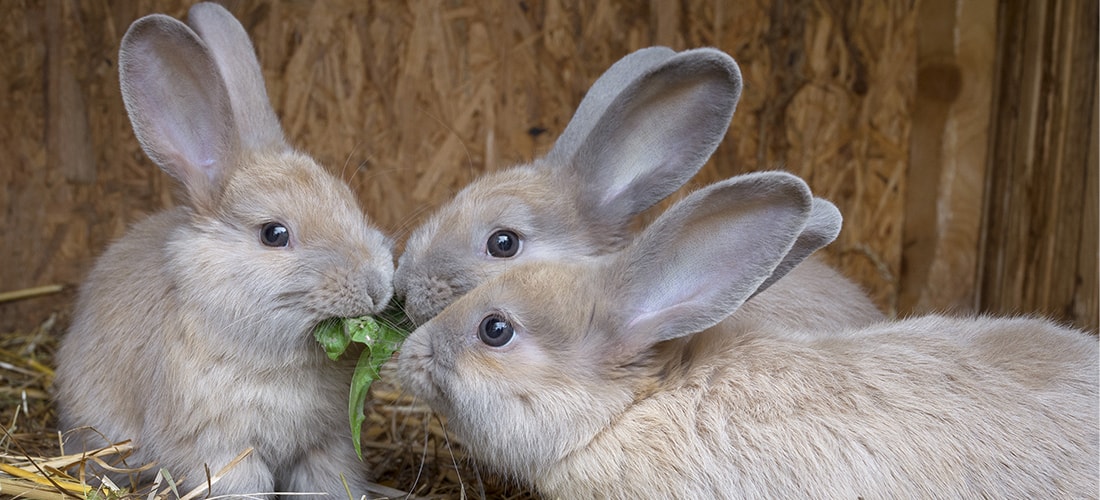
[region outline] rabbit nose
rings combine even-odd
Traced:
[[[393,265],[392,258],[383,260],[375,265],[372,271],[378,278],[370,280],[371,287],[370,292],[376,303],[378,312],[386,308],[390,301],[395,295],[395,285],[394,280],[396,271]]]
[[[366,280],[364,287],[367,295],[372,303],[369,311],[372,315],[381,312],[389,303],[393,296],[393,292],[392,287],[388,281],[381,277],[371,277]]]

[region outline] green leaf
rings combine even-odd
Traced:
[[[353,441],[358,457],[362,459],[360,438],[362,426],[365,421],[365,405],[370,385],[380,378],[380,368],[398,349],[408,333],[400,329],[378,322],[372,318],[357,318],[345,321],[349,325],[354,323],[356,329],[351,331],[351,339],[364,343],[365,347],[358,361],[352,377],[349,399],[349,417]]]
[[[335,361],[344,353],[352,342],[363,344],[365,347],[358,360],[352,377],[349,398],[349,418],[354,446],[359,457],[362,461],[361,446],[361,430],[366,418],[365,405],[371,384],[380,378],[380,368],[398,349],[409,333],[407,329],[410,324],[399,304],[395,304],[381,314],[382,321],[370,316],[355,318],[335,318],[324,321],[315,328],[314,335],[318,342],[322,344],[329,358]]]
[[[349,399],[349,414],[353,444],[358,457],[362,461],[361,442],[361,431],[365,418],[365,404],[370,386],[376,378],[375,374],[370,368],[372,364],[371,351],[368,346],[362,353],[358,361],[352,377]]]
[[[333,318],[324,321],[317,326],[314,331],[315,338],[323,347],[329,358],[334,361],[338,359],[346,350],[351,340],[345,328],[345,322],[337,318]]]
[[[359,318],[346,318],[344,321],[345,329],[350,335],[352,341],[368,345],[372,343],[371,339],[376,338],[381,327],[380,323],[373,317],[366,316]]]

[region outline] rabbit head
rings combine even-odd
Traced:
[[[187,25],[164,15],[152,15],[135,22],[124,38],[120,54],[120,78],[125,105],[142,148],[156,164],[179,181],[186,196],[186,223],[176,231],[169,248],[183,273],[178,279],[189,284],[181,289],[202,295],[211,308],[251,309],[274,314],[308,334],[308,325],[326,317],[364,315],[379,311],[391,299],[393,263],[391,244],[367,219],[347,185],[288,144],[267,97],[260,67],[247,34],[233,16],[216,4],[200,4],[191,9]]]
[[[476,285],[520,263],[544,259],[604,254],[626,244],[631,219],[678,189],[702,167],[726,133],[741,92],[741,75],[737,64],[727,55],[711,48],[676,52],[660,46],[632,52],[609,68],[591,87],[569,124],[547,155],[531,163],[485,175],[466,187],[408,238],[395,275],[395,292],[404,297],[407,313],[417,323],[422,323]]]
[[[699,190],[674,205],[621,252],[579,260],[530,262],[507,271],[470,291],[411,334],[402,347],[397,370],[403,386],[447,417],[454,432],[481,460],[503,472],[534,483],[547,469],[589,441],[662,377],[657,359],[663,346],[713,327],[827,241],[829,237],[801,238],[808,224],[839,229],[839,213],[827,202],[813,199],[806,184],[790,174],[767,172],[735,177]]]

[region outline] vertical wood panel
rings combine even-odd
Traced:
[[[1024,9],[1014,3],[1002,4],[998,62],[1000,87],[996,97],[997,115],[993,126],[985,208],[985,234],[982,253],[979,305],[982,310],[1000,313],[1038,312],[1096,330],[1097,261],[1096,246],[1097,236],[1095,131],[1097,88],[1097,2],[1049,1],[1029,2]]]
[[[943,311],[970,312],[974,310],[975,285],[985,171],[988,145],[996,36],[997,3],[993,0],[929,0],[921,3],[918,36],[918,79],[908,177],[909,188],[905,209],[905,231],[899,306],[903,315]]]

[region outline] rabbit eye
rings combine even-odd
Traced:
[[[507,230],[498,230],[491,235],[487,242],[487,251],[491,256],[499,258],[509,258],[515,256],[519,250],[520,246],[520,240],[514,231]]]
[[[289,229],[284,225],[277,222],[268,222],[262,226],[260,233],[261,242],[265,245],[271,247],[287,247],[289,240]]]
[[[496,315],[491,315],[484,318],[481,323],[479,329],[479,338],[487,345],[494,347],[501,347],[509,343],[514,337],[515,332],[514,328],[510,322]]]

